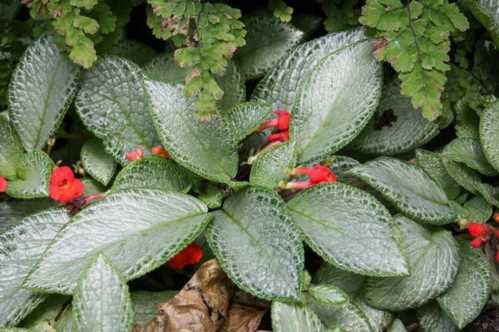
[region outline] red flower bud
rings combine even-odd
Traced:
[[[144,157],[144,150],[140,148],[139,148],[137,149],[136,149],[127,153],[127,157],[126,155],[128,161],[133,161],[141,159]]]
[[[83,194],[84,190],[84,184],[80,180],[75,178],[73,171],[67,165],[62,167],[57,167],[52,171],[49,188],[49,194],[51,198],[55,201],[66,204],[78,198]]]
[[[468,226],[468,231],[471,236],[475,237],[486,238],[489,234],[489,229],[488,225],[484,224],[474,223],[469,223]]]
[[[321,183],[327,183],[336,182],[337,178],[335,173],[331,171],[328,167],[318,164],[311,167],[299,167],[294,169],[291,173],[293,175],[306,175],[310,178],[306,181],[301,181],[289,182],[286,186],[287,189],[305,189]]]
[[[171,157],[168,151],[167,151],[161,146],[156,146],[152,148],[151,147],[151,152],[156,155],[160,156],[166,159],[168,159]]]
[[[260,130],[262,130],[270,128],[275,128],[282,131],[288,131],[291,118],[291,114],[288,112],[282,109],[278,109],[274,111],[274,114],[276,114],[277,118],[264,122],[260,127]]]
[[[6,192],[8,185],[8,184],[7,180],[3,177],[0,176],[0,193],[5,192]]]
[[[182,269],[188,265],[194,265],[200,262],[204,254],[203,249],[196,243],[194,242],[192,243],[169,260],[168,265],[175,269]]]
[[[269,143],[270,142],[285,142],[289,140],[289,132],[287,131],[283,131],[285,132],[281,132],[269,135],[267,139]]]
[[[476,238],[471,241],[470,242],[470,246],[475,249],[480,248],[482,245],[483,244],[481,239],[480,238]]]

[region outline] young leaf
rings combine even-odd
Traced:
[[[440,154],[425,150],[419,149],[416,152],[416,164],[424,170],[445,192],[449,199],[455,199],[461,193],[461,189],[458,183],[448,174],[446,169],[441,158]]]
[[[484,253],[480,250],[475,250],[471,249],[467,241],[460,241],[460,249],[461,263],[453,285],[443,294],[436,299],[443,311],[447,313],[448,317],[456,324],[458,328],[462,329],[478,316],[488,301],[491,291],[491,273],[488,260]]]
[[[144,84],[144,79],[141,69],[136,65],[122,58],[108,57],[99,61],[86,75],[75,102],[76,109],[82,121],[88,129],[101,139],[106,149],[117,161],[123,165],[127,163],[126,158],[127,153],[138,148],[149,151],[151,147],[155,146],[158,142],[149,112],[150,107],[149,100]]]
[[[4,326],[8,324],[14,325],[18,323],[38,305],[44,299],[43,295],[35,293],[21,287],[23,281],[34,267],[37,262],[49,244],[54,238],[61,228],[69,222],[69,216],[65,209],[59,209],[55,210],[50,210],[38,213],[26,218],[19,224],[0,235],[0,264],[2,268],[0,272],[0,326]]]
[[[246,80],[258,78],[271,69],[282,60],[290,50],[302,40],[304,33],[288,23],[280,22],[277,18],[263,15],[253,15],[244,21],[247,30],[246,41],[246,45],[239,49],[236,54],[236,60],[241,73]]]
[[[301,332],[323,332],[324,328],[322,323],[315,313],[305,305],[295,304],[289,304],[276,301],[273,301],[271,309],[272,323],[273,331],[278,332],[300,331]]]
[[[184,168],[172,161],[158,156],[149,156],[129,164],[119,172],[113,184],[112,190],[116,192],[131,189],[155,189],[167,191],[171,191],[188,192],[190,188],[195,181],[195,176]]]
[[[260,186],[273,190],[279,185],[279,183],[287,178],[290,170],[294,167],[295,163],[294,156],[291,145],[287,144],[280,144],[272,146],[258,153],[255,160],[252,164],[250,176],[250,184]]]
[[[409,262],[410,275],[405,277],[385,278],[369,278],[366,283],[364,295],[367,303],[375,307],[393,311],[399,311],[417,307],[441,294],[451,286],[457,273],[459,264],[459,253],[458,246],[450,232],[440,229],[431,231],[416,223],[404,217],[396,217],[395,219],[403,235],[403,243]]]
[[[400,90],[400,83],[396,80],[384,86],[381,102],[376,111],[376,113],[367,126],[357,138],[350,144],[348,148],[360,152],[373,155],[395,155],[410,151],[426,143],[439,133],[439,128],[437,124],[429,121],[422,116],[422,114],[414,109],[409,98],[401,95]]]
[[[98,139],[94,139],[86,142],[83,146],[81,152],[81,159],[83,167],[88,174],[105,186],[110,182],[116,170],[116,164],[112,156],[111,156],[105,151],[104,147]]]
[[[480,124],[479,128],[480,138],[480,143],[486,158],[495,169],[497,171],[499,171],[499,101],[498,101],[485,110],[482,114],[480,118]],[[498,5],[499,7],[499,0]]]
[[[436,225],[440,225],[449,223],[455,221],[455,216],[452,210],[448,205],[449,201],[445,193],[423,170],[416,166],[408,164],[397,159],[385,157],[384,156],[354,168],[348,173],[360,179],[377,191],[386,199],[396,207],[403,213],[421,222]]]
[[[117,332],[132,331],[132,323],[133,316],[131,300],[125,280],[106,258],[102,254],[98,254],[96,258],[91,263],[87,269],[83,271],[77,286],[73,302],[73,312],[78,330],[81,332]]]
[[[382,81],[381,64],[373,57],[371,45],[367,40],[349,45],[328,56],[319,63],[303,86],[295,107],[292,112],[293,116],[290,129],[291,139],[295,144],[298,161],[303,163],[316,158],[329,156],[348,144],[358,135],[368,122],[376,110],[381,95]]]
[[[23,153],[23,147],[16,133],[12,127],[9,121],[9,117],[7,116],[7,112],[2,112],[0,115],[0,131],[2,134],[2,138],[0,141],[0,176],[8,178],[16,176],[16,168],[19,161]]]
[[[272,104],[272,108],[283,108],[289,111],[292,111],[301,87],[321,60],[327,56],[347,46],[366,39],[361,29],[349,31],[335,34],[331,34],[305,43],[293,49],[287,57],[261,80],[254,91],[252,98],[256,100],[263,101]]]
[[[46,37],[42,37],[32,44],[27,50],[13,74],[9,89],[9,113],[12,123],[18,134],[25,149],[29,151],[43,148],[46,144],[49,137],[57,128],[62,119],[75,91],[79,72],[78,67],[69,61],[66,55],[62,53],[52,39]]]
[[[371,276],[399,276],[408,274],[407,262],[401,252],[401,247],[394,233],[392,218],[387,209],[369,194],[347,184],[337,183],[316,186],[298,195],[288,202],[287,206],[293,221],[302,231],[309,246],[328,262],[341,268],[355,273]]]
[[[436,302],[431,302],[417,310],[417,315],[421,326],[425,331],[438,332],[456,332],[459,330],[457,328],[445,313],[441,309]]]
[[[10,181],[7,190],[7,194],[12,197],[22,199],[29,199],[45,197],[49,196],[49,187],[50,177],[53,166],[53,161],[43,151],[35,151],[24,154],[19,161],[16,171],[16,177]]]
[[[499,174],[489,163],[485,157],[479,141],[473,138],[456,138],[448,144],[445,147],[442,153],[443,157],[447,158],[455,162],[463,163],[469,167],[487,176],[495,176]]]
[[[214,220],[207,231],[208,242],[225,272],[240,288],[260,298],[276,300],[297,300],[300,295],[300,280],[304,262],[302,242],[298,232],[292,227],[280,197],[271,191],[257,188],[251,188],[239,192],[224,202],[223,210],[214,211]]]
[[[134,279],[158,267],[195,239],[205,227],[209,219],[206,206],[195,198],[183,194],[153,190],[129,190],[109,195],[103,200],[94,203],[75,216],[72,221],[57,237],[46,252],[37,266],[25,282],[26,287],[66,294],[71,294],[80,275],[96,253],[102,251],[122,274],[126,280]]]

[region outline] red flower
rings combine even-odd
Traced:
[[[55,201],[66,204],[78,198],[83,194],[84,190],[84,184],[80,180],[75,178],[72,170],[67,165],[62,167],[56,167],[52,172],[50,182],[50,197]]]
[[[192,265],[196,264],[200,262],[204,254],[203,249],[196,243],[194,242],[192,243],[169,260],[168,265],[175,269],[182,269],[188,265]]]
[[[475,249],[479,248],[481,247],[483,243],[481,239],[480,238],[476,238],[471,241],[470,242],[470,246]]]
[[[5,192],[6,192],[8,185],[8,184],[7,180],[3,177],[0,176],[0,193]]]
[[[151,152],[154,154],[162,157],[168,159],[171,157],[168,151],[166,151],[163,147],[158,145],[152,148],[151,147]]]
[[[127,153],[127,160],[129,161],[133,161],[141,159],[144,157],[144,150],[140,148],[136,149]]]
[[[474,237],[478,237],[482,238],[484,237],[488,237],[489,233],[489,229],[488,225],[484,224],[474,223],[469,223],[468,226],[468,231],[470,235]]]
[[[294,169],[291,174],[294,175],[307,175],[309,180],[301,181],[289,182],[286,186],[287,189],[305,189],[321,183],[329,183],[336,182],[337,178],[335,173],[328,167],[318,164],[311,167],[299,167]]]
[[[288,112],[282,109],[278,109],[274,111],[274,114],[276,114],[277,118],[264,122],[260,127],[260,130],[262,130],[270,128],[275,128],[282,131],[288,131],[291,118],[291,114]]]
[[[284,132],[273,133],[275,134],[270,134],[267,138],[268,142],[285,142],[289,140],[289,132],[287,131],[282,131]]]

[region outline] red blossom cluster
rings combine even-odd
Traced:
[[[5,192],[6,192],[8,187],[8,183],[6,179],[6,178],[0,176],[0,193]]]
[[[188,265],[194,265],[200,262],[204,254],[203,250],[197,243],[193,242],[168,261],[168,266],[175,269],[179,270],[183,268]]]
[[[289,140],[289,127],[291,119],[291,114],[285,110],[281,109],[276,109],[274,112],[277,118],[266,121],[260,127],[260,131],[267,129],[273,128],[278,131],[274,132],[267,137],[268,142],[272,143],[275,142],[285,142]]]
[[[305,189],[321,183],[329,183],[336,182],[337,178],[335,173],[328,167],[318,164],[311,167],[297,167],[291,171],[291,175],[306,175],[309,179],[302,181],[298,181],[288,182],[285,187],[287,189]]]
[[[475,249],[480,248],[491,239],[492,233],[497,238],[499,238],[499,229],[498,229],[487,224],[483,224],[471,222],[467,225],[468,229],[468,233],[474,238],[470,242],[470,246]],[[497,211],[492,218],[497,222],[499,222],[499,214]],[[499,251],[497,251],[495,257],[495,261],[499,264]]]
[[[144,156],[144,151],[142,148],[138,148],[129,152],[128,152],[126,157],[128,161],[133,161],[142,159]],[[158,145],[151,148],[151,153],[162,157],[168,159],[172,158],[171,157],[168,151],[165,150],[162,146]]]
[[[50,181],[49,192],[50,198],[57,202],[65,204],[70,203],[77,199],[81,197],[84,191],[84,185],[80,180],[76,178],[73,172],[70,167],[66,166],[60,167],[55,167],[51,175]]]

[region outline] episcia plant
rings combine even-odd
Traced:
[[[499,41],[499,1],[397,0],[320,0],[312,12],[292,7],[283,0],[270,0],[266,6],[236,5],[194,0],[103,1],[91,0],[31,0],[9,5],[0,1],[0,26],[9,26],[1,40],[0,107],[0,331],[158,332],[162,331],[227,332],[270,330],[277,332],[314,332],[493,331],[498,329],[499,197]],[[152,30],[143,43],[127,39],[123,30],[129,20]]]

